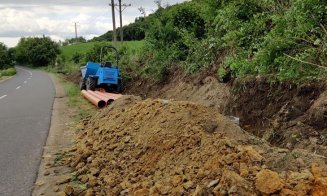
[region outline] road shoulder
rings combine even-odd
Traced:
[[[72,145],[74,136],[74,131],[72,130],[73,124],[72,115],[74,110],[67,106],[68,100],[69,99],[66,95],[65,91],[61,82],[55,75],[51,75],[52,80],[54,84],[56,90],[56,94],[54,102],[51,120],[51,124],[46,144],[44,147],[42,158],[39,169],[37,178],[35,182],[35,187],[33,191],[32,195],[53,195],[57,192],[62,188],[59,182],[64,180],[68,180],[71,169],[61,163],[61,159],[65,151]]]

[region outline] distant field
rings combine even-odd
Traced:
[[[93,47],[96,42],[90,42],[86,43],[81,43],[65,46],[61,47],[62,54],[68,59],[76,52],[84,54]],[[129,51],[133,51],[139,49],[143,46],[144,42],[145,41],[127,41],[123,43],[127,45]],[[109,42],[107,43],[112,43],[110,42]],[[119,45],[118,46],[119,48]]]

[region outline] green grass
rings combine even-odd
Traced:
[[[85,43],[80,43],[66,46],[62,46],[61,49],[62,54],[67,60],[71,58],[75,52],[76,53],[86,54],[91,48],[92,50],[93,46],[98,42],[89,42]],[[137,50],[143,47],[144,43],[144,41],[127,41],[123,44],[126,45],[129,51]],[[118,48],[120,47],[120,43],[118,43]],[[109,42],[107,43],[111,43],[113,42]]]
[[[83,54],[86,54],[88,50],[89,50],[93,47],[96,42],[91,42],[87,43],[79,43],[71,45],[63,46],[61,48],[62,55],[67,59],[70,59],[73,55],[75,52]]]
[[[65,91],[69,99],[68,104],[69,107],[76,108],[78,112],[76,116],[76,120],[80,120],[87,117],[92,115],[95,113],[96,109],[94,106],[81,96],[80,90],[78,86],[71,82],[66,81],[63,84]]]
[[[0,79],[1,79],[7,76],[12,76],[16,74],[16,72],[15,68],[7,68],[9,69],[0,70]]]
[[[57,67],[56,67],[52,65],[50,65],[46,67],[43,67],[40,69],[51,73],[57,73],[66,74],[76,72],[80,70],[81,65],[72,63],[73,62],[64,62],[64,63],[60,65]]]

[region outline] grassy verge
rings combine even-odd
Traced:
[[[72,63],[73,62],[65,62],[64,64],[56,66],[50,65],[46,67],[42,67],[41,69],[45,71],[53,73],[66,74],[75,72],[80,70],[81,65]]]
[[[0,70],[0,80],[1,80],[14,75],[16,74],[16,72],[15,68],[7,68],[9,69]]]
[[[76,116],[75,120],[80,120],[92,115],[96,112],[96,108],[92,105],[85,99],[81,96],[80,91],[80,90],[77,85],[67,81],[65,81],[64,83],[63,81],[63,86],[67,95],[69,99],[68,104],[68,106],[73,108],[77,110]]]
[[[81,43],[65,46],[61,47],[61,49],[62,55],[68,60],[69,58],[70,60],[73,55],[76,52],[84,55],[93,48],[96,43],[99,43],[97,42],[89,42],[87,43]],[[125,43],[124,41],[124,46],[125,46],[129,49],[127,50],[133,51],[138,49],[142,47],[144,43],[144,41],[127,41]],[[118,45],[118,48],[120,48],[120,42]]]

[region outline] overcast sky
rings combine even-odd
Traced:
[[[35,36],[40,36],[44,35],[49,36],[56,41],[74,37],[74,22],[78,22],[78,35],[89,39],[102,34],[112,29],[112,23],[111,10],[108,5],[112,0],[0,0],[0,41],[11,47],[15,46],[20,38],[20,37]],[[136,17],[142,16],[141,15],[138,8],[142,6],[146,11],[147,15],[151,13],[156,9],[156,5],[153,0],[122,0],[123,3],[132,4],[132,6],[127,8],[123,14],[123,24],[128,24],[134,21]],[[162,0],[163,5],[167,3],[171,5],[177,3],[182,2],[187,0]],[[119,19],[117,11],[116,23],[119,24]],[[114,1],[118,4],[118,0]]]

